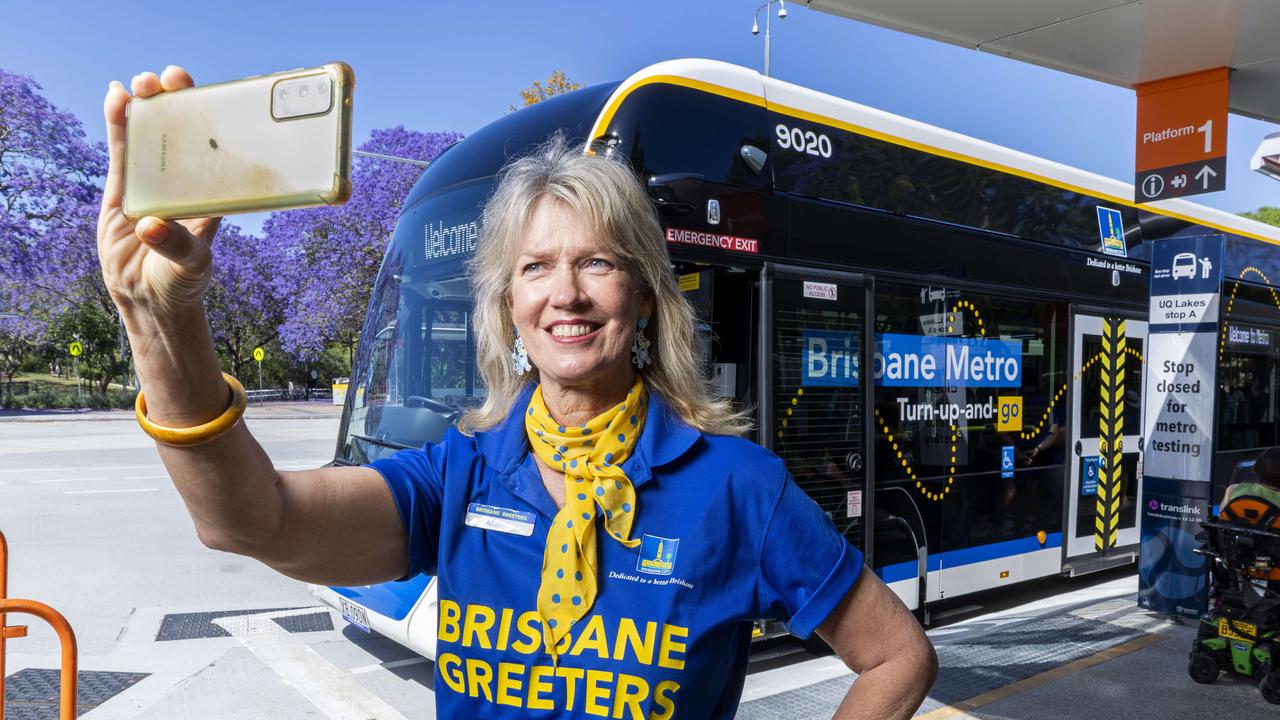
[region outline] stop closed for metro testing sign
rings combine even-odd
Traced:
[[[1164,199],[1225,190],[1227,117],[1229,81],[1226,67],[1136,85],[1137,117],[1135,179],[1135,202],[1143,203]]]

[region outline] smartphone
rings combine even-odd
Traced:
[[[345,203],[350,195],[350,142],[354,72],[346,63],[336,63],[189,88],[131,100],[127,107],[124,215],[134,221],[146,216],[176,219]]]

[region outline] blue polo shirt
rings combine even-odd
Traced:
[[[401,452],[370,464],[386,478],[409,536],[409,574],[424,572],[438,577],[439,623],[435,684],[438,716],[453,718],[527,718],[728,719],[734,716],[744,683],[753,619],[772,618],[786,622],[792,634],[807,638],[854,585],[864,564],[861,553],[843,539],[825,513],[796,485],[778,457],[745,439],[702,433],[684,423],[655,392],[651,396],[645,429],[624,469],[636,488],[638,512],[632,535],[642,544],[630,549],[601,534],[598,541],[600,587],[591,613],[577,622],[559,646],[558,664],[545,650],[535,604],[547,532],[557,512],[527,446],[523,415],[533,388],[527,388],[503,424],[469,438],[451,429],[440,443]]]

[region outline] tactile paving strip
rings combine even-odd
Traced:
[[[226,637],[230,637],[229,633],[221,627],[212,623],[213,620],[225,617],[251,615],[292,610],[298,608],[271,608],[267,609],[170,614],[165,615],[162,621],[155,641],[166,641]],[[319,610],[314,613],[272,619],[276,624],[291,633],[334,630],[330,614],[326,611]]]
[[[318,612],[309,614],[284,617],[272,619],[275,623],[288,632],[293,633],[324,631],[334,629],[331,617],[328,612]]]
[[[1067,614],[1012,626],[965,643],[945,644],[936,647],[939,664],[938,678],[929,694],[931,701],[948,704],[966,700],[1147,634],[1137,629]],[[846,676],[744,703],[735,717],[739,720],[759,720],[782,717],[792,720],[829,719],[852,684],[853,676]]]
[[[58,670],[42,669],[24,669],[7,677],[5,691],[5,720],[57,720],[59,713],[60,674]],[[147,673],[110,672],[100,671],[82,671],[77,673],[77,716],[87,713],[147,677]]]

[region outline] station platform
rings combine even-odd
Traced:
[[[994,612],[973,615],[929,631],[939,655],[940,675],[916,718],[1003,720],[1120,718],[1126,720],[1202,718],[1244,720],[1280,717],[1280,707],[1267,704],[1251,682],[1224,674],[1214,685],[1196,685],[1186,674],[1187,657],[1195,631],[1194,623],[1177,623],[1136,607],[1136,578],[1126,577]],[[110,665],[138,669],[162,657],[168,668],[136,673],[82,671],[81,710],[89,720],[183,720],[208,717],[373,718],[396,720],[434,717],[433,664],[384,638],[355,631],[325,607],[305,607],[288,610],[137,618],[138,627],[159,625],[160,635],[134,638]],[[813,657],[793,646],[782,658],[753,660],[738,720],[828,720],[855,678],[836,657]],[[9,677],[9,716],[21,720],[55,719],[56,681],[53,670],[25,670]],[[223,626],[227,633],[188,632],[193,624]]]
[[[1139,608],[1136,603],[1137,576],[1129,576],[1015,607],[971,617],[929,631],[941,665],[938,679],[916,717],[929,720],[958,719],[1004,720],[1125,718],[1132,719],[1229,718],[1239,720],[1280,717],[1280,706],[1268,704],[1249,680],[1224,674],[1214,685],[1195,684],[1187,675],[1187,659],[1197,629],[1194,622],[1181,623]],[[829,718],[855,677],[833,656],[764,671],[750,677],[737,719],[819,720]]]

